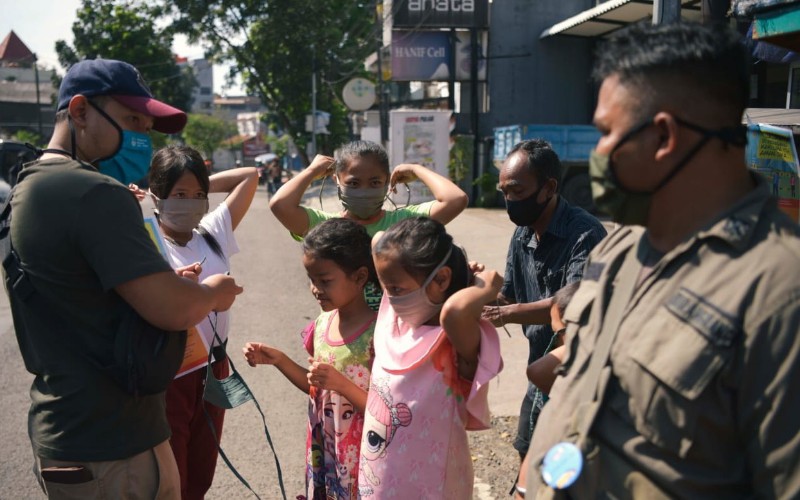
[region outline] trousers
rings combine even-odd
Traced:
[[[167,389],[166,396],[167,417],[172,433],[170,444],[176,460],[180,478],[181,497],[185,500],[203,499],[213,481],[218,455],[218,439],[221,439],[224,417],[224,410],[202,400],[207,367],[192,372],[174,380]],[[229,376],[228,358],[212,363],[211,368],[215,376],[219,379]],[[211,418],[217,438],[215,439],[207,420],[204,407]]]

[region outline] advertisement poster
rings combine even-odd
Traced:
[[[449,130],[451,111],[443,110],[395,110],[390,113],[391,161],[392,165],[397,165],[403,163],[412,163],[422,165],[433,170],[444,177],[448,177],[449,145]],[[410,203],[415,204],[432,200],[433,196],[426,186],[417,180],[410,185]],[[397,193],[391,198],[400,206],[404,206],[409,200],[409,194],[403,186],[398,186]]]
[[[778,206],[795,221],[800,222],[800,198],[798,156],[791,131],[783,128],[764,124],[749,124],[748,129],[748,143],[746,157],[748,167],[764,175],[768,181],[772,194],[778,198]]]

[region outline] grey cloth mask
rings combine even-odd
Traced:
[[[154,196],[156,209],[154,211],[158,214],[160,223],[175,231],[183,233],[188,233],[198,226],[203,217],[208,211],[209,207],[209,203],[208,199],[180,199],[176,198],[160,199]]]
[[[426,293],[426,288],[434,278],[439,270],[446,264],[452,253],[452,246],[442,260],[426,279],[420,288],[404,295],[396,296],[387,295],[390,304],[399,318],[413,328],[417,328],[429,320],[441,310],[443,304],[435,304],[431,302]]]
[[[366,219],[378,213],[382,208],[388,192],[388,185],[378,188],[356,188],[340,185],[338,186],[338,195],[345,209],[355,216],[361,219]]]

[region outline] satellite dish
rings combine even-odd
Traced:
[[[364,78],[358,78],[350,79],[345,85],[342,92],[342,96],[343,100],[349,109],[353,111],[363,111],[368,109],[374,105],[376,100],[375,85],[370,81]]]

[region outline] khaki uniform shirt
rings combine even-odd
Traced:
[[[624,227],[611,234],[590,255],[581,285],[566,311],[568,353],[537,426],[529,452],[528,498],[543,493],[540,465],[546,452],[557,442],[574,440],[587,404],[579,399],[584,383],[607,387],[589,436],[584,471],[569,493],[578,498],[629,497],[736,498],[747,497],[800,498],[800,261],[800,232],[797,225],[779,211],[763,179],[756,188],[715,222],[663,256],[639,284],[628,303],[604,370],[592,380],[585,376],[604,318],[604,311],[617,280],[609,264],[636,245],[644,230]]]

